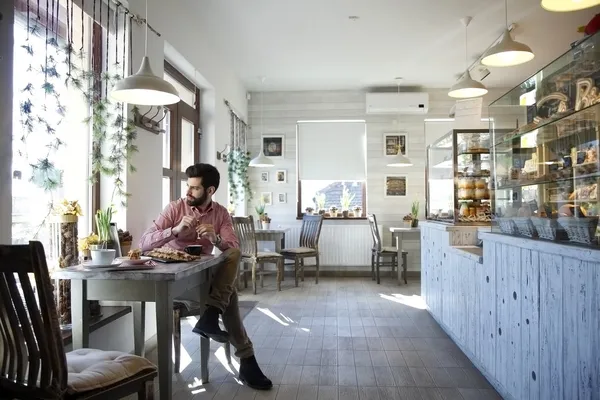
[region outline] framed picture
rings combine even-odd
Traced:
[[[403,197],[407,195],[407,190],[406,186],[407,184],[407,180],[406,176],[394,175],[386,175],[384,184],[385,194],[384,192],[385,197]]]
[[[287,203],[287,194],[285,193],[279,193],[277,196],[277,201],[279,204],[283,204]]]
[[[401,154],[406,155],[407,149],[406,133],[394,132],[396,133],[384,133],[384,156],[397,156],[399,151]]]
[[[261,198],[261,203],[265,205],[272,205],[272,193],[270,192],[262,192],[261,195],[260,200]]]
[[[284,158],[284,135],[262,135],[262,147],[264,155],[271,158]]]
[[[277,170],[276,173],[276,183],[287,183],[287,170]]]
[[[261,172],[261,182],[269,182],[269,172],[268,172],[264,171],[266,172]]]

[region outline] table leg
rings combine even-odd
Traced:
[[[158,374],[160,397],[161,400],[170,400],[172,397],[172,375],[173,371],[172,354],[173,318],[173,302],[172,283],[168,281],[156,281],[155,286],[156,310],[157,338],[157,346]]]
[[[278,253],[282,252],[280,251],[285,248],[285,233],[282,233],[279,241],[275,240],[276,246],[276,252]],[[284,272],[285,268],[284,266],[283,269],[281,273],[281,281],[285,280],[284,279]],[[285,267],[285,262],[284,261],[284,265]],[[278,268],[277,264],[276,267],[277,268]]]
[[[397,271],[397,277],[398,285],[400,285],[402,281],[401,277],[402,275],[402,271],[401,264],[402,260],[403,244],[403,240],[402,233],[398,232],[394,232],[393,235],[396,239],[397,253],[398,266]]]
[[[210,353],[210,339],[200,336],[200,343],[201,361],[200,370],[201,380],[203,384],[209,383],[209,368],[208,364]],[[210,289],[211,279],[211,273],[209,269],[203,272],[205,273],[204,283],[199,287],[200,293],[200,303],[204,305],[207,302]]]
[[[145,357],[145,302],[134,302],[132,306],[133,311],[134,325],[134,350],[136,355],[143,357]]]
[[[73,350],[89,347],[89,330],[90,322],[89,307],[87,299],[87,280],[71,280],[71,309],[72,331],[72,346]]]

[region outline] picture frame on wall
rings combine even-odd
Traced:
[[[276,183],[287,183],[287,170],[277,170],[276,173]]]
[[[269,182],[269,172],[265,171],[263,171],[260,176],[261,178],[261,182]]]
[[[390,157],[397,156],[399,152],[403,155],[407,155],[407,136],[406,132],[390,132],[388,133],[384,133],[383,148],[384,156]]]
[[[277,197],[277,201],[279,204],[283,204],[287,203],[287,193],[278,193]]]
[[[284,158],[285,146],[285,139],[284,135],[262,135],[262,145],[263,153],[266,157],[273,158]]]
[[[272,197],[272,192],[261,192],[261,194],[260,199],[262,204],[267,205],[271,205],[273,204]]]
[[[385,197],[407,197],[407,177],[402,175],[386,175],[384,178],[384,183]]]

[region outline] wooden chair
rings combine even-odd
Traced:
[[[380,266],[391,266],[391,274],[393,275],[395,268],[399,268],[397,259],[398,249],[393,246],[383,246],[377,223],[376,216],[370,213],[367,217],[369,223],[373,241],[373,246],[371,252],[371,257],[372,279],[377,281],[377,284],[380,284]],[[402,264],[405,283],[407,283],[407,279],[406,275],[407,271],[407,252],[402,250]],[[392,259],[389,263],[380,259]]]
[[[0,245],[0,397],[12,399],[104,399],[111,400],[137,393],[139,399],[153,399],[153,380],[157,375],[157,368],[147,359],[125,353],[90,349],[80,349],[65,354],[53,294],[54,289],[49,275],[42,243],[35,241],[25,245]],[[35,293],[30,278],[30,274],[35,282]]]
[[[263,277],[265,275],[276,273],[277,277],[277,289],[281,292],[281,277],[283,274],[283,267],[284,259],[281,254],[273,252],[258,252],[254,221],[252,216],[247,217],[232,217],[234,229],[240,242],[241,258],[241,264],[243,268],[240,273],[244,280],[245,287],[247,287],[247,273],[251,272],[253,289],[254,294],[256,294],[256,274],[260,276],[261,289],[264,286]],[[275,272],[267,271],[264,270],[264,263],[275,263],[277,266]],[[245,264],[251,264],[251,271],[247,271]],[[257,272],[257,265],[261,268]]]
[[[316,274],[315,283],[318,284],[319,274],[319,250],[318,245],[323,219],[323,215],[304,215],[303,217],[299,243],[299,247],[293,248],[283,249],[281,253],[285,259],[294,260],[294,265],[295,285],[297,288],[299,275],[301,280],[304,281],[304,258],[314,257],[316,260]]]

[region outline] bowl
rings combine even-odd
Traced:
[[[95,265],[108,265],[112,263],[115,258],[116,253],[116,249],[97,249],[95,250],[90,250],[91,256],[91,260],[90,264]]]
[[[203,246],[201,245],[192,245],[185,247],[184,251],[189,254],[194,256],[198,256],[202,255],[202,250]]]

